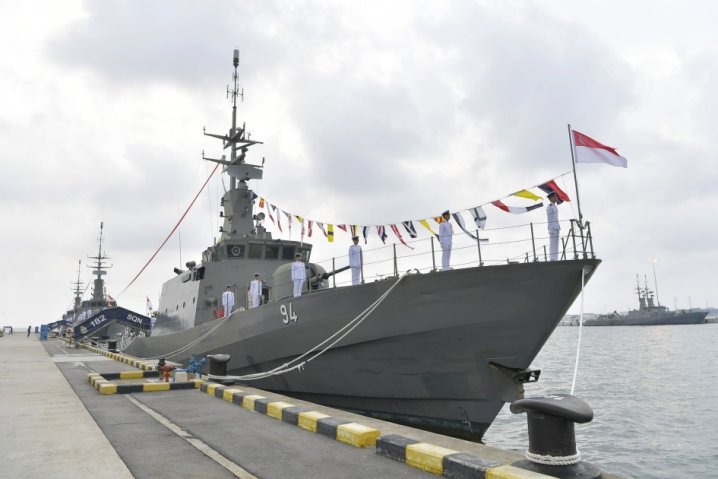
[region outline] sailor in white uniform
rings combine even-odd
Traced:
[[[549,257],[551,261],[558,261],[558,251],[560,228],[557,204],[558,198],[556,192],[551,192],[548,196],[550,203],[547,207],[546,211],[547,213],[548,231],[549,235]]]
[[[300,297],[302,293],[302,288],[303,284],[306,279],[306,275],[305,266],[301,259],[301,254],[297,253],[295,256],[295,260],[292,264],[291,273],[291,278],[293,282],[294,287],[293,292],[294,297]]]
[[[222,294],[222,303],[224,311],[224,317],[229,317],[233,310],[235,302],[235,298],[234,294],[231,290],[231,285],[226,285],[226,290]]]
[[[250,307],[255,308],[259,306],[261,302],[262,290],[262,283],[259,273],[254,273],[254,280],[250,284],[250,296],[251,300]]]
[[[359,285],[361,281],[362,253],[362,247],[358,244],[359,240],[359,236],[355,236],[352,238],[353,244],[349,248],[349,265],[351,269],[352,277],[352,285]]]
[[[450,222],[450,212],[447,210],[442,213],[444,221],[439,224],[439,240],[442,250],[442,270],[446,271],[450,269],[450,259],[452,246],[453,228]]]

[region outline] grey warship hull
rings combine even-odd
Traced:
[[[698,324],[704,323],[708,312],[667,312],[652,314],[636,314],[632,311],[627,315],[614,315],[602,316],[595,319],[586,321],[583,325],[590,326],[639,326],[662,325],[675,325]]]
[[[246,383],[252,386],[323,404],[472,439],[480,439],[505,403],[522,397],[528,367],[581,290],[582,268],[589,279],[601,260],[578,260],[485,266],[441,272],[407,275],[363,322],[337,344],[301,369]],[[216,353],[229,353],[228,374],[239,376],[271,370],[310,350],[360,314],[399,280],[395,277],[359,286],[323,289],[300,297],[273,301],[258,308],[242,311],[226,320],[215,319],[176,333],[137,339],[124,351],[138,357],[167,356],[170,360],[187,364],[190,355],[199,356]],[[172,353],[206,335],[196,346],[177,354]]]

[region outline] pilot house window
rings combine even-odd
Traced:
[[[292,246],[284,246],[282,252],[282,259],[285,260],[293,260],[294,258],[294,252],[295,248]]]
[[[267,245],[266,249],[265,258],[268,259],[278,259],[279,257],[279,246]]]
[[[257,259],[261,258],[262,254],[263,246],[262,244],[250,244],[249,247],[249,256],[247,256],[251,259]]]

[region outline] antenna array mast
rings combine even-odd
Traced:
[[[111,259],[103,253],[102,248],[103,222],[101,222],[100,229],[98,252],[97,256],[93,257],[88,255],[88,259],[95,260],[94,264],[87,265],[89,268],[93,268],[93,274],[97,275],[94,281],[94,285],[92,301],[104,302],[104,281],[101,277],[107,273],[106,269],[112,268],[112,265],[103,262],[103,260]]]
[[[74,298],[73,309],[76,314],[78,312],[81,305],[81,300],[83,292],[82,286],[84,286],[80,280],[81,268],[81,260],[78,260],[78,271],[77,278],[76,282],[72,283],[73,287]]]
[[[232,117],[231,128],[227,134],[214,134],[204,131],[204,135],[222,140],[224,149],[229,149],[229,160],[225,154],[219,159],[206,157],[203,152],[202,159],[224,165],[224,170],[230,177],[230,187],[223,197],[221,205],[225,210],[220,216],[224,218],[224,223],[220,230],[222,234],[222,240],[245,236],[254,232],[252,218],[252,203],[251,192],[246,184],[250,180],[258,180],[262,178],[263,165],[254,165],[246,163],[245,157],[249,147],[263,142],[251,140],[245,124],[238,128],[237,123],[237,99],[243,100],[244,96],[243,90],[239,86],[238,78],[239,50],[235,49],[233,53],[233,64],[232,85],[227,87],[227,97],[231,96],[232,108]]]

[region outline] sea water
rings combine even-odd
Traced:
[[[583,459],[598,466],[604,471],[632,478],[718,478],[718,364],[716,353],[718,342],[718,324],[691,325],[583,327],[577,379],[574,394],[588,403],[595,413],[592,423],[576,425],[576,441]],[[539,382],[525,385],[525,397],[570,392],[578,343],[579,327],[558,327],[531,366],[542,371]],[[513,415],[506,404],[484,437],[485,444],[524,452],[528,444],[525,414]]]

